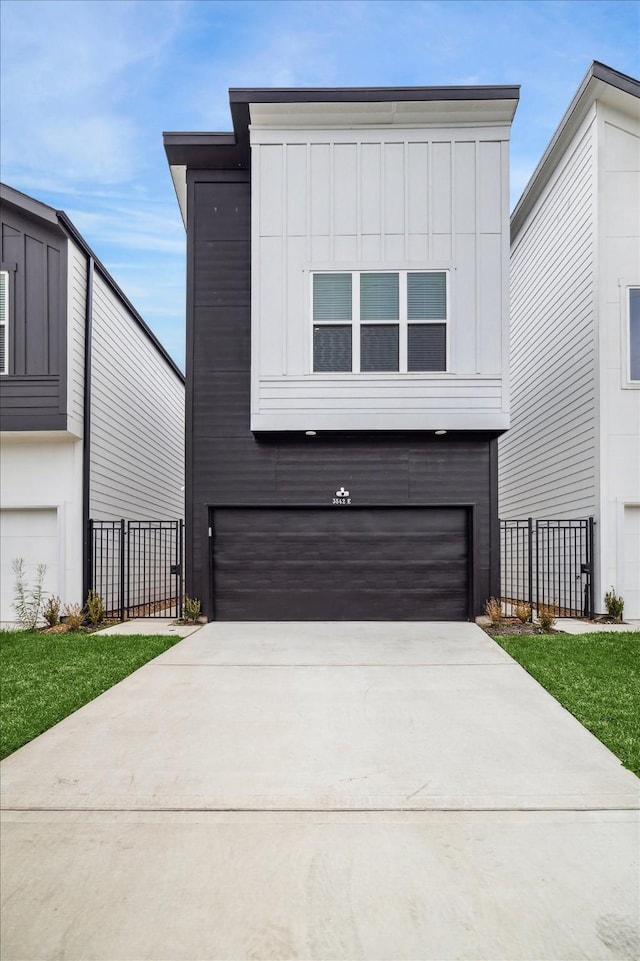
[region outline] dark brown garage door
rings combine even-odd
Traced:
[[[289,509],[237,508],[212,511],[213,578],[215,617],[220,620],[457,620],[469,617],[467,510],[459,508],[339,508]]]

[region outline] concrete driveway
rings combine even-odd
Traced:
[[[3,762],[2,959],[206,960],[222,959],[636,959],[640,956],[639,781],[474,624],[227,624],[206,626]]]

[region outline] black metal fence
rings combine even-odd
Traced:
[[[184,593],[183,569],[184,529],[182,520],[170,520],[128,521],[124,519],[117,521],[89,520],[89,587],[102,597],[107,615],[123,620],[129,617],[181,617]]]
[[[594,547],[594,520],[590,517],[576,520],[500,520],[501,548],[501,599],[506,612],[512,614],[518,601],[529,604],[533,613],[543,605],[553,606],[557,615],[595,617],[595,603],[593,569]]]

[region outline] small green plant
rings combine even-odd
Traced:
[[[485,614],[490,620],[492,624],[498,624],[502,619],[502,606],[500,600],[494,597],[490,597],[485,604]]]
[[[531,614],[531,606],[527,603],[519,600],[515,605],[514,612],[517,619],[523,624],[530,620]]]
[[[49,627],[53,627],[59,624],[60,616],[61,602],[59,596],[51,595],[47,601],[43,611],[43,616]]]
[[[605,603],[608,615],[620,622],[622,621],[624,606],[624,600],[621,596],[617,595],[613,586],[612,586],[610,591],[605,594]]]
[[[76,603],[71,604],[67,604],[64,611],[65,622],[68,626],[70,631],[78,631],[82,626],[84,619],[84,612],[80,604]]]
[[[538,605],[538,617],[541,628],[546,633],[550,633],[555,623],[556,609],[557,606],[555,601],[551,604],[544,604],[542,603]]]
[[[85,608],[88,620],[94,628],[103,621],[105,616],[105,609],[102,597],[93,590],[90,590],[86,599]]]
[[[186,623],[197,623],[201,615],[201,601],[195,598],[191,598],[185,595],[183,602],[182,620]]]
[[[13,606],[20,624],[27,630],[35,630],[42,617],[44,604],[44,580],[47,568],[46,564],[37,564],[36,575],[34,587],[30,589],[27,583],[23,558],[17,558],[12,561],[12,567],[14,575],[14,599]]]

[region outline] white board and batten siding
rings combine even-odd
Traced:
[[[508,425],[507,361],[508,191],[508,123],[352,127],[281,127],[252,125],[252,430],[356,429],[505,429]],[[443,373],[312,373],[311,274],[316,271],[437,270],[447,272],[449,296],[449,368]]]
[[[594,514],[597,500],[596,423],[596,343],[594,326],[596,237],[595,232],[595,111],[591,112],[577,133],[564,158],[514,242],[511,263],[511,428],[499,441],[499,508],[501,518],[543,517],[548,518],[581,517]]]
[[[93,295],[90,512],[91,517],[109,520],[126,519],[176,519],[184,517],[184,384],[147,336],[125,305],[96,270]]]

